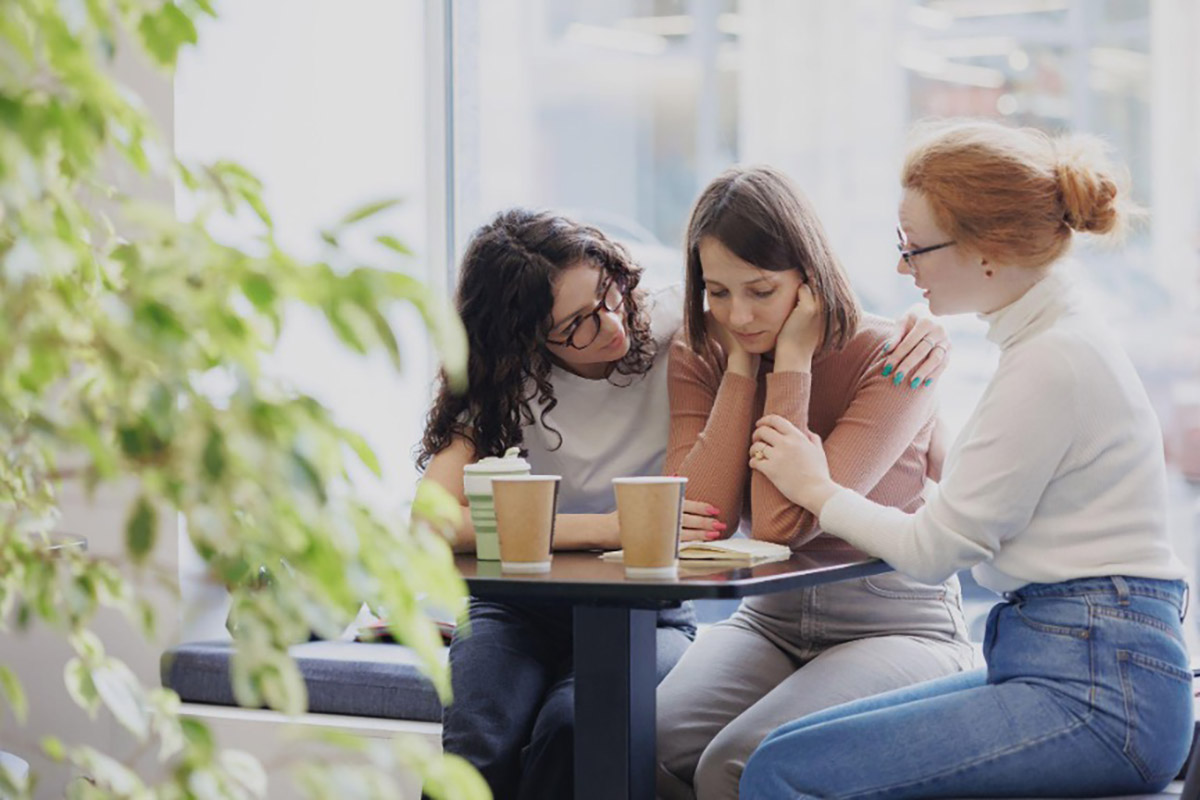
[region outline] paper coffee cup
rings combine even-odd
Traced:
[[[626,577],[635,578],[672,578],[677,575],[678,552],[682,521],[682,509],[687,479],[682,477],[654,477],[613,478]]]
[[[550,570],[558,492],[561,476],[539,475],[499,476],[492,479],[501,565],[503,571],[534,573],[546,572]]]
[[[500,561],[500,556],[493,499],[492,478],[498,476],[527,475],[531,469],[529,462],[520,457],[518,448],[508,448],[503,458],[488,457],[464,467],[464,492],[467,498],[472,522],[475,533],[477,560]]]

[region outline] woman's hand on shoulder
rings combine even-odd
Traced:
[[[945,328],[922,305],[912,307],[898,322],[896,334],[884,346],[883,376],[892,378],[894,384],[900,387],[912,389],[929,387],[940,376],[947,366],[951,343]]]
[[[716,320],[711,311],[705,311],[706,333],[720,345],[726,357],[726,370],[756,380],[759,367],[760,355],[748,353],[735,336]]]

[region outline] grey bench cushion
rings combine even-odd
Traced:
[[[418,669],[416,655],[408,648],[400,645],[346,641],[318,641],[295,646],[290,649],[306,682],[311,712],[436,722],[442,721],[442,707],[434,688]],[[233,646],[227,642],[202,642],[180,645],[164,653],[159,664],[163,686],[177,691],[183,701],[219,705],[236,705],[228,668]]]

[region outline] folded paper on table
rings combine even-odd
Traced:
[[[680,560],[699,560],[744,563],[758,563],[788,559],[793,552],[786,546],[770,542],[740,538],[726,540],[685,542],[680,544],[679,555]],[[601,553],[601,559],[616,561],[622,560],[623,550]]]

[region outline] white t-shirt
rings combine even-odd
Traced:
[[[614,477],[660,475],[667,443],[669,423],[667,368],[669,342],[681,326],[683,302],[682,287],[676,284],[647,296],[653,338],[657,346],[652,367],[642,375],[625,376],[614,373],[607,379],[586,379],[555,366],[549,376],[558,403],[542,420],[540,406],[533,404],[535,422],[523,428],[523,445],[534,474],[561,474],[559,509],[560,513],[608,513],[616,508],[611,482]],[[561,446],[557,435],[551,429],[562,435]]]
[[[1078,578],[1117,575],[1165,579],[1184,578],[1184,567],[1171,550],[1166,517],[1166,480],[1162,438],[1157,418],[1134,367],[1104,323],[1083,308],[1067,280],[1053,273],[1008,307],[983,317],[989,324],[988,338],[1002,349],[998,370],[948,456],[938,492],[915,515],[877,505],[848,490],[839,491],[823,506],[821,528],[879,556],[899,570],[927,583],[937,583],[960,568],[972,565],[978,583],[1001,593],[1032,583],[1054,583]]]

